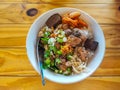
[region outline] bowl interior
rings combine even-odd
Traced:
[[[100,27],[97,23],[93,18],[83,11],[78,9],[72,8],[57,8],[52,10],[51,10],[43,14],[39,17],[37,19],[32,25],[30,29],[27,37],[26,44],[27,54],[30,61],[32,65],[38,73],[40,73],[38,67],[36,59],[36,41],[38,33],[42,27],[43,26],[44,26],[47,19],[52,15],[56,13],[59,13],[60,15],[64,15],[63,14],[68,12],[69,14],[69,12],[78,11],[81,13],[81,18],[86,21],[88,25],[90,30],[92,30],[95,38],[95,40],[99,42],[99,44],[94,56],[90,62],[89,62],[85,71],[85,72],[75,75],[68,76],[58,75],[60,74],[55,74],[55,73],[48,70],[44,70],[44,76],[48,79],[55,82],[67,84],[68,83],[72,83],[80,81],[91,75],[97,68],[100,64],[104,56],[105,48],[105,41],[103,33]]]

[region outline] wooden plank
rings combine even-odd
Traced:
[[[92,0],[92,2],[89,0],[73,0],[75,1],[71,0],[0,0],[0,3],[119,3],[120,1],[118,0]]]
[[[10,74],[10,75],[19,74],[34,74],[32,73],[37,74],[32,67],[32,66],[29,61],[27,57],[25,47],[24,49],[20,48],[22,49],[9,49],[5,48],[7,49],[0,49],[0,73],[1,75],[5,75]]]
[[[0,3],[40,3],[42,1],[38,0],[0,0]]]
[[[120,59],[120,50],[118,49],[106,49],[105,57],[104,57],[103,61],[100,66],[96,71],[94,74],[95,75],[115,75],[116,72],[116,75],[120,75],[120,61],[119,63]]]
[[[0,0],[0,2],[22,2],[24,0]]]
[[[27,57],[25,48],[19,48],[13,49],[15,48],[11,49],[13,48],[1,48],[0,51],[0,75],[37,75],[37,73],[32,67],[32,66],[29,61]],[[103,76],[107,75],[105,76],[116,75],[120,75],[120,49],[106,49],[106,53],[104,59],[102,63],[95,73],[94,72],[93,76],[102,76],[105,75]]]
[[[120,48],[120,32],[119,34],[120,29],[117,27],[120,27],[120,25],[104,25],[106,26],[101,26],[105,37],[106,44],[106,48]]]
[[[41,0],[42,2],[53,3],[119,3],[120,1],[118,0],[92,0],[92,2],[89,0]]]
[[[4,24],[0,25],[0,47],[18,47],[20,46],[25,47],[26,41],[26,37],[29,30],[31,24]],[[120,33],[119,35],[120,28],[119,28],[120,26],[118,25],[101,25],[102,28],[105,36],[106,42],[106,47],[109,48],[120,48]]]
[[[0,36],[1,38],[0,39],[1,43],[0,41],[0,46],[5,47],[9,47],[14,46],[12,47],[17,46],[25,46],[26,42],[26,38],[30,25],[31,24],[27,25],[27,23],[24,27],[24,25],[19,25],[13,24],[15,25],[10,25],[6,24],[8,25],[3,26],[5,25],[1,25],[0,28]]]
[[[120,77],[90,77],[86,79],[83,81],[77,83],[69,84],[62,84],[54,83],[50,81],[46,80],[47,84],[46,82],[46,86],[43,87],[41,84],[41,80],[40,77],[0,77],[0,90],[50,90],[48,89],[53,90],[74,90],[72,89],[77,90],[95,90],[96,87],[97,89],[98,90],[118,90],[120,85]]]
[[[120,24],[120,13],[119,9],[118,9],[120,5],[119,3],[113,4],[23,4],[25,3],[20,4],[6,3],[7,4],[1,3],[0,6],[0,22],[1,24],[6,23],[33,23],[34,20],[43,13],[51,9],[61,7],[72,7],[80,9],[88,13],[98,21],[98,23],[109,24]],[[30,9],[32,8],[36,8],[38,11],[38,15],[37,13],[34,17],[33,15],[32,17],[27,15],[26,12],[29,8]],[[102,8],[104,9],[101,9]]]

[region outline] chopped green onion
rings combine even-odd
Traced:
[[[44,62],[46,65],[50,65],[51,60],[49,59],[51,58],[47,58]]]
[[[71,71],[71,68],[69,67],[68,66],[67,71]]]
[[[60,64],[61,62],[62,61],[58,58],[56,58],[55,61],[56,64]]]
[[[48,68],[46,64],[44,62],[42,66],[45,70],[46,69]]]
[[[49,50],[54,51],[55,54],[57,52],[57,48],[54,46],[49,45]]]
[[[54,62],[52,60],[51,65],[52,66],[54,66]]]
[[[48,58],[49,56],[45,54],[44,53],[44,58]]]
[[[43,44],[47,44],[49,39],[50,38],[44,38],[46,37],[42,38],[41,39],[41,40]]]
[[[62,74],[64,72],[61,70],[59,70],[59,73]]]
[[[44,35],[44,37],[49,37],[50,33],[51,32],[45,32]]]
[[[61,35],[65,35],[65,33],[62,28],[61,30],[60,28],[59,32]]]
[[[71,74],[72,72],[72,68],[70,67],[69,66],[65,72],[62,73],[67,76]]]
[[[61,48],[63,48],[62,44],[60,47]]]
[[[72,57],[69,53],[67,56],[68,61],[69,59],[70,61]]]
[[[50,55],[50,51],[49,50],[45,50],[44,54],[44,58],[48,58]]]
[[[54,46],[56,40],[54,39],[56,38],[51,38],[48,40],[48,44]]]
[[[56,73],[58,73],[60,71],[56,69],[55,72]]]
[[[63,38],[65,36],[61,35],[58,35],[59,38]]]
[[[50,64],[48,64],[47,67],[50,67]]]
[[[61,55],[62,53],[62,51],[60,50],[56,52],[58,53],[56,54]]]
[[[63,43],[63,39],[59,38],[57,38],[57,42],[62,43]]]

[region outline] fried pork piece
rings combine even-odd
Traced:
[[[69,29],[65,29],[67,30],[64,30],[66,36],[68,36],[72,34],[72,31]]]
[[[60,66],[59,64],[59,69],[63,71],[66,71],[67,67],[65,64],[61,64]]]
[[[76,47],[75,49],[75,53],[79,56],[82,61],[85,62],[87,60],[88,56],[88,51],[81,47]]]
[[[69,28],[68,24],[62,24],[62,29],[65,30]]]
[[[80,38],[73,36],[75,35],[71,35],[68,37],[68,42],[66,43],[73,47],[75,47],[83,42],[82,41]]]
[[[60,44],[56,42],[55,45],[57,49],[60,49],[61,45]]]
[[[82,46],[84,46],[84,44],[87,39],[84,35],[81,35],[80,37],[82,41]]]

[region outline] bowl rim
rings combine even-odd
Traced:
[[[75,83],[83,80],[88,77],[94,72],[95,72],[98,67],[99,67],[103,60],[105,52],[105,40],[103,32],[96,20],[94,18],[84,11],[76,8],[66,7],[59,7],[61,8],[57,8],[49,10],[46,12],[40,15],[32,24],[27,35],[26,44],[27,57],[28,56],[30,62],[36,71],[40,74],[35,68],[31,62],[30,58],[29,58],[29,54],[27,46],[28,48],[29,44],[28,46],[28,41],[30,34],[31,29],[32,31],[32,27],[34,27],[34,24],[39,21],[39,19],[48,13],[54,11],[54,10],[67,9],[71,9],[79,11],[83,13],[88,16],[89,16],[89,18],[95,22],[97,24],[101,31],[103,36],[103,39],[102,39],[104,43],[103,42],[103,46],[102,50],[103,48],[102,56],[100,60],[101,60],[97,67],[96,68],[91,70],[91,72],[84,77],[85,78],[79,79],[76,81],[66,82],[62,82],[54,80],[45,76],[46,78],[47,79],[54,82],[58,83],[65,84]]]

